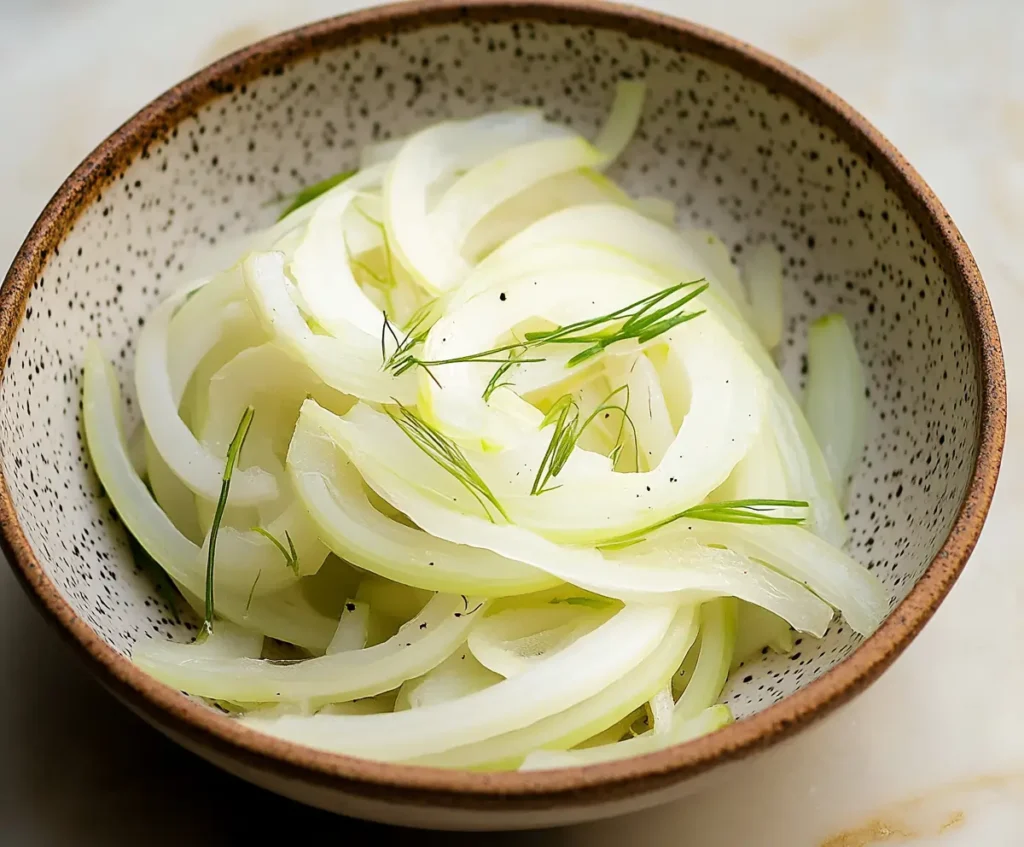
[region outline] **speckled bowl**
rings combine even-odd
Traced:
[[[808,725],[866,687],[908,645],[954,583],[975,544],[993,493],[1004,435],[1005,389],[999,341],[987,295],[969,251],[941,205],[911,167],[865,120],[822,86],[750,47],[693,25],[645,12],[591,2],[428,2],[365,11],[277,36],[218,62],[159,98],[106,140],[62,186],[25,241],[0,292],[0,452],[3,475],[0,515],[5,552],[31,596],[110,690],[161,730],[211,761],[260,785],[312,804],[374,819],[437,827],[511,828],[565,823],[632,810],[682,795],[704,778]],[[117,362],[130,403],[134,338],[145,317],[192,252],[271,219],[268,200],[352,164],[360,145],[437,120],[515,104],[542,106],[551,117],[591,131],[606,112],[616,78],[645,77],[651,90],[640,133],[614,174],[630,188],[678,203],[684,223],[715,228],[739,255],[758,239],[770,238],[785,256],[787,332],[783,353],[786,373],[798,385],[807,322],[836,308],[852,321],[867,369],[871,410],[870,442],[855,482],[850,514],[853,553],[880,576],[889,593],[893,614],[866,642],[837,622],[821,643],[799,642],[790,657],[766,656],[735,673],[724,696],[741,721],[712,736],[639,759],[565,771],[481,774],[396,766],[321,753],[262,736],[144,675],[128,659],[137,638],[189,633],[174,622],[145,575],[134,569],[124,533],[91,471],[80,428],[81,368],[86,337],[98,334]]]

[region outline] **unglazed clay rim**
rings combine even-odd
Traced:
[[[747,44],[697,25],[643,10],[588,0],[422,0],[371,9],[313,24],[264,40],[209,66],[165,93],[105,140],[68,178],[42,213],[18,253],[0,292],[0,378],[36,278],[82,210],[140,153],[205,104],[249,80],[325,50],[383,35],[463,20],[496,21],[531,20],[608,29],[692,52],[741,72],[797,103],[834,131],[882,175],[922,229],[953,282],[978,354],[980,406],[977,459],[962,505],[947,539],[920,579],[880,628],[845,660],[783,701],[709,736],[653,754],[622,761],[554,771],[479,773],[389,764],[318,751],[258,733],[196,702],[145,674],[103,640],[72,610],[35,556],[18,521],[5,479],[0,479],[0,543],[22,585],[103,682],[136,710],[178,738],[269,774],[346,793],[396,803],[475,809],[521,810],[596,804],[660,789],[777,742],[836,708],[877,678],[909,644],[938,607],[964,567],[979,537],[995,488],[1005,434],[1005,377],[1000,343],[992,309],[974,259],[952,220],[924,181],[884,137],[839,97],[801,72]]]

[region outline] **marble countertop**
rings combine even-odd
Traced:
[[[489,836],[495,845],[686,845],[694,847],[866,847],[877,844],[1006,846],[1024,844],[1024,739],[1018,697],[1024,696],[1024,666],[1017,648],[1024,643],[1024,570],[1016,560],[1015,532],[1024,498],[1024,425],[1012,406],[1003,474],[987,527],[967,571],[932,622],[884,678],[844,710],[754,761],[725,787],[641,816],[539,834]],[[1002,327],[1011,395],[1024,376],[1024,335],[1011,331],[1024,315],[1024,267],[1017,261],[1016,236],[1024,226],[1024,90],[1024,5],[1013,0],[730,0],[647,0],[646,6],[692,18],[752,42],[815,75],[862,111],[906,154],[942,198],[976,253]],[[333,818],[252,789],[183,752],[120,707],[85,674],[32,609],[5,567],[0,572],[0,820],[5,843],[54,845],[233,844],[262,833],[269,818],[298,833],[322,824],[346,839],[383,835],[384,828]],[[357,0],[189,0],[160,4],[121,0],[4,0],[0,9],[0,109],[4,117],[0,139],[0,264],[6,264],[49,196],[83,156],[128,115],[178,79],[224,53],[285,27],[364,5]],[[399,840],[468,846],[469,837],[398,833]]]

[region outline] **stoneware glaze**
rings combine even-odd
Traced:
[[[251,781],[307,803],[377,820],[432,827],[515,828],[567,823],[633,810],[677,797],[836,708],[875,679],[910,642],[950,589],[975,544],[993,493],[1004,435],[1005,387],[998,335],[984,287],[969,251],[939,202],[900,155],[850,107],[799,72],[725,36],[651,13],[590,2],[451,2],[436,0],[368,10],[289,32],[232,55],[173,88],[114,133],[72,174],[40,217],[15,260],[0,293],[0,523],[5,551],[30,595],[110,690],[161,730],[207,759]],[[195,624],[178,623],[130,555],[126,537],[89,466],[80,425],[81,369],[86,338],[97,335],[120,371],[130,428],[135,422],[130,375],[137,329],[195,253],[274,218],[270,200],[354,164],[360,146],[439,120],[517,104],[543,107],[550,117],[592,132],[609,106],[614,82],[622,76],[647,79],[649,96],[640,133],[613,174],[635,193],[659,195],[678,204],[682,225],[714,228],[738,255],[769,238],[785,256],[787,335],[781,352],[787,377],[800,384],[807,322],[837,309],[851,320],[868,373],[871,429],[851,500],[852,553],[878,573],[889,593],[892,613],[876,634],[864,642],[838,621],[822,642],[798,641],[791,656],[767,656],[736,671],[723,696],[741,721],[713,735],[643,758],[567,771],[480,774],[395,766],[317,752],[260,735],[142,674],[129,662],[133,644],[145,637],[188,639]]]

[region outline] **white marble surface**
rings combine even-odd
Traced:
[[[634,818],[531,836],[529,843],[547,845],[687,845],[691,847],[861,847],[884,843],[1003,846],[1024,844],[1024,738],[1019,697],[1024,696],[1024,577],[1015,536],[1024,495],[1024,425],[1012,410],[1001,486],[984,537],[962,580],[924,633],[878,684],[834,717],[751,763],[729,788]],[[1024,28],[1024,5],[1013,0],[787,0],[649,0],[645,5],[693,18],[753,42],[817,76],[860,109],[900,147],[941,196],[976,252],[1003,330],[1011,393],[1024,377],[1024,336],[1013,330],[1024,314],[1024,278],[1013,237],[1024,225]],[[322,823],[346,839],[382,835],[382,829],[323,816],[238,783],[175,748],[120,707],[89,679],[41,622],[5,569],[0,569],[0,826],[4,843],[49,845],[232,844],[260,832],[271,817],[299,835]],[[358,0],[184,0],[145,4],[136,0],[1,0],[0,10],[0,264],[6,265],[39,210],[66,174],[103,136],[154,95],[214,57],[275,30],[361,5]],[[490,843],[519,846],[528,837],[495,836]],[[470,844],[466,837],[435,836],[427,843]],[[400,840],[423,842],[423,834],[399,833]]]

